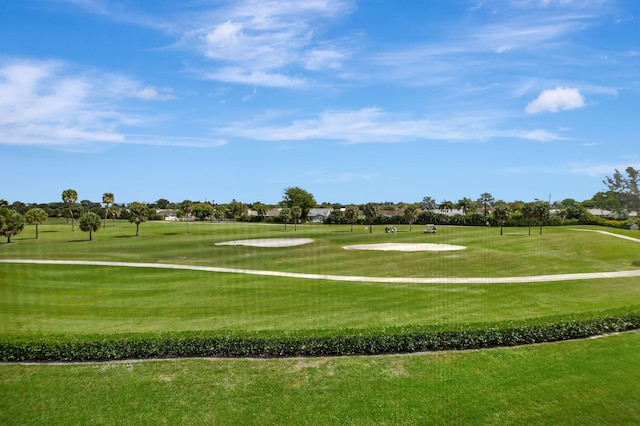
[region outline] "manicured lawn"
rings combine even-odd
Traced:
[[[403,356],[321,358],[268,360],[193,360],[109,363],[70,365],[0,365],[0,424],[138,424],[142,425],[249,424],[353,424],[438,424],[633,425],[640,419],[640,351],[640,332],[628,332],[616,336],[525,347]]]
[[[628,278],[521,284],[439,284],[435,285],[409,284],[357,283],[189,271],[110,267],[51,265],[0,264],[3,280],[0,290],[0,333],[22,336],[44,334],[97,334],[201,330],[327,330],[343,328],[359,329],[411,325],[448,327],[466,323],[522,320],[640,306],[640,286],[637,279]]]
[[[385,234],[382,226],[374,226],[374,234],[357,227],[352,233],[347,226],[308,225],[298,226],[298,231],[278,225],[239,223],[192,223],[188,235],[185,223],[152,222],[141,224],[140,238],[133,238],[135,226],[120,222],[114,227],[110,226],[94,234],[94,242],[88,242],[88,235],[79,231],[72,233],[69,225],[59,224],[41,225],[40,240],[32,239],[30,227],[14,238],[15,245],[0,244],[0,258],[78,259],[173,263],[240,268],[350,275],[403,277],[458,277],[535,275],[637,269],[640,259],[638,243],[590,232],[578,232],[562,227],[546,227],[541,237],[534,228],[530,237],[526,228],[509,228],[501,238],[498,228],[480,227],[440,227],[437,234],[424,235],[418,225],[410,233],[407,226],[400,226],[397,235]],[[448,252],[384,252],[343,250],[343,246],[382,242],[452,244],[466,246],[467,250]],[[284,237],[313,238],[313,243],[297,247],[275,248],[216,246],[216,242],[253,238],[280,238]],[[626,231],[626,235],[638,237],[637,232]]]
[[[0,264],[0,334],[25,337],[46,334],[95,334],[203,330],[303,330],[360,329],[411,325],[445,327],[461,324],[522,320],[611,310],[640,305],[640,278],[493,285],[352,283],[220,273],[114,267],[10,264]],[[639,243],[590,232],[579,232],[566,228],[545,228],[541,237],[534,228],[531,236],[526,228],[507,229],[501,238],[496,228],[441,227],[437,235],[425,235],[417,225],[411,233],[401,225],[398,235],[384,234],[382,227],[375,227],[373,235],[361,228],[349,233],[349,226],[302,225],[297,232],[279,225],[236,223],[191,223],[189,235],[184,223],[149,222],[142,225],[141,237],[133,238],[135,226],[121,222],[98,231],[91,243],[83,232],[72,233],[69,224],[54,223],[41,226],[40,239],[33,239],[28,228],[10,245],[0,245],[0,258],[108,260],[193,264],[316,273],[374,276],[495,276],[637,269],[632,263],[640,256]],[[451,252],[380,252],[343,250],[342,246],[369,242],[435,242],[465,245],[467,250]],[[312,244],[286,248],[216,246],[214,242],[253,238],[284,237],[313,237]]]
[[[250,360],[192,360],[63,365],[0,365],[0,424],[501,424],[635,424],[640,416],[638,332],[604,338],[525,347],[405,356]],[[194,271],[95,266],[45,265],[0,263],[0,340],[109,338],[125,333],[205,332],[326,333],[412,326],[442,330],[479,327],[500,322],[543,322],[551,318],[593,317],[606,312],[638,312],[640,305],[640,277],[522,284],[397,284],[342,282]],[[420,226],[402,227],[394,237],[377,225],[371,235],[361,227],[349,232],[349,226],[306,225],[284,231],[283,225],[191,223],[188,235],[185,223],[143,223],[136,239],[134,225],[120,222],[94,234],[94,241],[60,221],[40,226],[40,239],[34,240],[30,226],[9,245],[0,243],[0,258],[90,260],[169,263],[311,273],[395,277],[494,277],[630,270],[640,267],[640,244],[632,241],[566,228],[545,228],[542,236],[523,228],[506,229],[502,238],[496,228],[440,227],[437,235],[424,235]],[[380,252],[343,250],[342,246],[383,242],[463,244],[468,249],[454,252]],[[313,238],[313,244],[287,248],[268,248],[215,246],[216,242],[244,239],[284,237]],[[639,238],[637,232],[581,226]]]

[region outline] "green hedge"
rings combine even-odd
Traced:
[[[79,361],[98,361],[132,359],[185,357],[270,357],[366,355],[428,351],[474,349],[530,344],[575,339],[640,328],[640,313],[627,313],[596,318],[569,320],[527,325],[505,324],[476,329],[462,329],[453,331],[412,329],[395,329],[364,332],[351,332],[322,335],[288,334],[284,335],[236,334],[232,333],[216,335],[198,334],[132,336],[70,341],[52,337],[29,341],[18,338],[4,338],[0,343],[0,361],[6,362]]]

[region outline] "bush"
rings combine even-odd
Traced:
[[[608,333],[640,329],[640,313],[635,309],[631,312],[585,319],[560,319],[528,323],[504,323],[485,326],[471,326],[453,330],[431,330],[418,327],[413,327],[360,331],[339,331],[329,334],[319,332],[315,334],[285,333],[223,333],[215,334],[193,333],[150,335],[117,336],[80,340],[68,340],[63,337],[49,337],[34,341],[6,338],[0,342],[0,362],[75,361],[104,361],[109,360],[180,357],[280,357],[348,355],[365,355],[427,351],[474,349],[548,342],[582,338]]]

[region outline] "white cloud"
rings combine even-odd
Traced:
[[[130,126],[138,126],[151,119],[147,117],[143,118],[126,112],[127,108],[120,103],[128,98],[135,98],[145,100],[166,100],[172,97],[170,89],[158,89],[142,86],[133,80],[126,77],[93,72],[80,72],[71,70],[71,66],[55,61],[6,60],[0,63],[0,144],[29,146],[36,145],[57,147],[89,145],[99,143],[140,143],[140,139],[130,139],[121,129]],[[184,145],[185,141],[180,141],[179,145]]]
[[[537,98],[527,105],[524,111],[528,114],[536,114],[544,112],[557,112],[563,110],[570,110],[585,107],[584,99],[579,90],[575,88],[557,87],[553,89],[544,90]]]
[[[270,123],[272,118],[283,120],[278,116],[254,121],[233,123],[216,131],[231,138],[247,138],[257,140],[280,141],[334,140],[350,143],[389,143],[423,141],[427,140],[453,142],[483,142],[494,138],[527,139],[543,142],[566,139],[552,133],[542,130],[526,131],[497,128],[503,118],[500,113],[490,112],[469,112],[462,115],[431,119],[422,118],[416,119],[407,118],[405,114],[392,114],[374,106],[357,110],[325,111],[307,119],[294,120],[288,123]]]
[[[570,163],[568,167],[570,173],[580,175],[585,175],[594,177],[613,174],[615,170],[624,170],[628,167],[633,167],[640,170],[640,162],[635,161],[631,163],[617,164],[590,164]]]
[[[349,54],[347,50],[334,46],[329,42],[320,38],[318,29],[327,21],[341,17],[352,9],[350,0],[318,0],[299,2],[266,2],[254,0],[246,0],[230,3],[228,7],[220,8],[190,23],[191,30],[185,32],[179,47],[194,49],[205,57],[221,63],[221,68],[203,72],[208,78],[233,83],[283,87],[298,87],[309,82],[305,77],[285,77],[294,70],[298,73],[305,70],[335,69],[340,67]]]
[[[557,140],[563,140],[567,138],[559,136],[555,134],[542,129],[537,129],[532,131],[524,132],[521,137],[541,142],[545,142]]]
[[[172,89],[166,88],[159,90],[153,87],[148,86],[138,89],[134,89],[127,93],[127,97],[136,98],[146,100],[170,100],[175,98],[172,94]]]
[[[281,74],[255,70],[251,70],[239,67],[226,67],[207,73],[203,76],[208,79],[229,83],[233,83],[257,86],[290,88],[302,86],[306,84],[306,79],[297,77],[291,77]]]

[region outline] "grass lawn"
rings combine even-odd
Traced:
[[[541,237],[535,227],[530,237],[526,228],[507,228],[501,238],[498,228],[482,227],[439,227],[438,234],[424,234],[418,225],[408,232],[409,226],[400,226],[398,234],[384,234],[382,226],[375,226],[372,234],[362,228],[349,232],[349,226],[301,225],[296,232],[290,225],[286,232],[282,225],[239,223],[191,223],[189,235],[185,223],[150,222],[140,225],[140,237],[134,239],[135,225],[118,221],[117,226],[108,226],[94,235],[94,241],[89,242],[87,234],[80,231],[71,232],[70,226],[57,223],[41,225],[40,240],[33,239],[31,226],[13,239],[15,245],[0,244],[0,258],[76,259],[171,263],[326,274],[401,277],[468,277],[533,275],[637,269],[640,264],[640,253],[637,243],[591,232],[578,232],[562,227],[546,227]],[[343,250],[343,246],[383,242],[455,244],[467,247],[464,251],[442,252],[384,252]],[[303,246],[275,248],[216,246],[217,242],[245,239],[282,237],[313,238],[314,242]],[[614,230],[638,238],[638,232]]]
[[[284,424],[298,425],[347,424],[351,425],[444,424],[478,425],[482,424],[589,425],[633,425],[640,419],[640,351],[640,332],[628,332],[617,336],[524,347],[400,356],[320,358],[267,360],[191,360],[59,365],[0,365],[0,424],[44,424],[53,425],[84,424],[188,425],[199,424]]]
[[[461,324],[524,320],[640,306],[640,278],[628,278],[521,284],[397,284],[340,282],[208,272],[91,266],[0,264],[3,280],[0,290],[0,335],[35,336],[46,334],[100,334],[199,330],[318,330],[374,328],[411,325],[445,327]],[[436,235],[424,235],[417,225],[412,233],[402,227],[397,235],[384,234],[382,227],[375,227],[373,235],[360,228],[350,232],[348,226],[302,225],[294,232],[291,226],[240,223],[191,223],[189,235],[184,223],[151,222],[142,224],[140,237],[134,239],[135,225],[120,222],[96,233],[92,242],[81,231],[72,232],[66,223],[41,224],[40,239],[34,240],[28,228],[15,238],[15,244],[0,246],[0,258],[99,260],[175,263],[345,275],[437,277],[445,276],[496,276],[638,269],[633,263],[640,256],[639,243],[590,232],[578,232],[565,228],[545,228],[542,237],[535,228],[530,236],[526,228],[507,229],[501,238],[496,228],[442,227]],[[343,246],[371,242],[427,242],[466,245],[466,250],[451,252],[380,252],[343,250]],[[311,237],[315,242],[302,246],[283,248],[216,246],[216,242],[253,238],[284,237]]]
[[[399,424],[635,424],[640,416],[638,332],[603,338],[526,347],[406,356],[251,360],[191,360],[69,365],[0,365],[0,424]],[[411,326],[439,329],[474,327],[508,321],[543,322],[550,318],[570,318],[614,311],[638,312],[640,305],[640,277],[522,284],[398,284],[342,282],[194,271],[95,266],[47,265],[0,263],[0,339],[77,338],[141,333],[246,331],[319,333]],[[292,272],[381,277],[498,277],[640,269],[640,245],[633,241],[560,227],[539,229],[507,228],[501,237],[497,228],[440,227],[437,234],[424,235],[420,226],[400,226],[397,235],[385,234],[381,225],[371,234],[362,227],[314,225],[289,226],[237,223],[191,223],[189,235],[185,223],[143,223],[136,239],[134,225],[120,222],[94,233],[94,241],[59,220],[41,226],[38,241],[31,226],[12,239],[13,244],[0,244],[0,259],[50,259],[172,263]],[[468,248],[452,252],[381,252],[344,250],[342,246],[384,242],[457,244]],[[311,245],[283,248],[216,246],[216,242],[244,239],[286,237],[313,238]],[[638,238],[638,232],[581,226]]]

